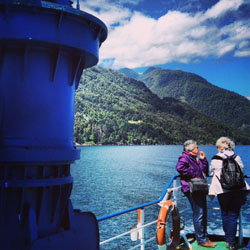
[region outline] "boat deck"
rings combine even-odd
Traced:
[[[181,218],[180,229],[179,227],[181,239],[178,247],[175,249],[182,250],[204,250],[208,249],[221,250],[227,250],[223,232],[219,223],[221,223],[219,219],[213,221],[214,225],[209,232],[209,239],[217,244],[215,248],[207,248],[198,245],[195,239],[194,231],[191,225],[188,225],[186,218],[192,224],[192,215],[186,212],[191,210],[186,198],[184,201],[181,191],[181,187],[179,183],[179,176],[177,175],[171,178],[164,191],[161,197],[157,200],[145,203],[122,211],[97,218],[98,223],[110,219],[127,214],[137,211],[138,215],[138,220],[136,225],[136,215],[133,219],[133,223],[134,227],[130,226],[128,231],[124,231],[119,234],[101,241],[100,244],[101,248],[106,243],[112,244],[113,241],[130,235],[131,242],[135,242],[131,244],[127,243],[126,249],[144,249],[149,246],[153,249],[157,249],[156,243],[155,231],[158,220],[154,217],[155,220],[151,221],[145,221],[145,213],[149,214],[149,212],[156,214],[155,210],[149,211],[147,208],[157,205],[161,206],[166,202],[170,200],[178,207]],[[242,221],[242,214],[247,218],[249,215],[249,205],[244,207],[239,219],[237,237],[238,242],[242,242],[241,247],[237,248],[240,250],[250,250],[248,243],[250,239],[249,230],[249,223]],[[166,218],[166,228],[165,235],[167,244],[171,244],[171,233],[173,221],[173,210],[169,209],[170,213]],[[209,211],[211,211],[209,219],[214,219],[219,211],[218,206],[212,204]],[[145,227],[148,230],[145,234]],[[108,247],[104,249],[112,249]],[[152,225],[154,228],[150,228]],[[159,210],[157,206],[157,211]],[[162,249],[164,249],[164,245]]]
[[[179,245],[178,250],[204,250],[208,249],[213,250],[211,249],[218,250],[228,250],[228,248],[226,248],[226,244],[222,237],[214,236],[209,237],[212,241],[216,243],[216,247],[214,248],[210,248],[199,246],[196,241],[194,235],[188,235],[187,237],[189,242],[192,246],[192,249],[188,248],[188,247],[184,242]],[[247,248],[243,248],[247,245],[248,242],[246,238],[244,242],[242,248],[237,248],[240,250],[246,249]]]

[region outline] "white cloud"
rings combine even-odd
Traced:
[[[239,50],[235,51],[234,55],[237,57],[249,57],[250,55],[250,41],[243,41],[241,42],[240,42],[238,46],[239,48]]]
[[[243,41],[239,43],[239,48],[242,49],[246,49],[244,48],[249,49],[250,49],[250,42],[248,41]]]
[[[234,54],[236,57],[249,57],[250,55],[250,49],[245,49],[247,50],[236,51]]]
[[[219,40],[217,46],[218,50],[217,51],[218,55],[221,56],[229,52],[234,52],[234,55],[238,57],[244,57],[249,56],[250,46],[250,30],[249,23],[245,23],[240,21],[236,21],[238,22],[233,23],[222,28],[218,34],[220,38],[221,37],[226,36],[226,39],[222,40]]]
[[[155,19],[138,12],[122,7],[122,3],[132,1],[130,0],[121,0],[117,3],[113,4],[107,0],[92,0],[84,2],[85,10],[92,13],[103,21],[108,26],[109,32],[107,40],[102,45],[100,49],[100,62],[110,67],[117,68],[125,67],[132,68],[155,65],[175,61],[183,62],[187,63],[200,57],[205,58],[211,56],[216,57],[220,57],[228,53],[233,53],[233,55],[238,57],[249,56],[250,24],[250,20],[240,21],[236,21],[222,27],[218,27],[215,21],[229,11],[238,9],[244,0],[221,0],[204,13],[199,12],[195,15],[174,11],[170,11],[158,19]],[[93,9],[93,5],[102,7]]]
[[[121,26],[125,24],[128,22],[132,15],[132,13],[129,9],[122,6],[125,2],[129,2],[129,0],[121,0],[119,4],[117,1],[115,5],[112,1],[106,0],[88,0],[86,1],[81,1],[81,10],[85,11],[95,16],[103,21],[110,31],[111,29],[112,31],[112,25],[117,25]]]
[[[140,3],[141,2],[143,2],[143,0],[118,0],[118,3],[123,5],[128,3],[132,5],[136,5]]]
[[[216,18],[226,13],[227,11],[232,10],[237,10],[241,4],[242,5],[244,2],[244,0],[221,0],[211,8],[205,13],[205,18]]]

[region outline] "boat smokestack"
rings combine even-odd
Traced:
[[[91,214],[74,211],[70,201],[73,179],[70,173],[70,164],[80,158],[80,151],[74,147],[73,140],[75,90],[78,85],[83,69],[97,64],[99,48],[107,36],[107,28],[100,20],[93,16],[72,7],[72,2],[68,0],[53,0],[49,1],[33,0],[0,0],[0,188],[0,249],[98,249],[99,241],[98,229],[95,217]]]

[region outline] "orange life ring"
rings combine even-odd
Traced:
[[[157,239],[158,249],[162,249],[173,250],[178,246],[180,239],[180,220],[179,213],[177,208],[171,200],[167,200],[163,205],[159,213],[157,224]],[[171,242],[166,247],[166,238],[165,234],[166,224],[167,218],[171,209],[173,209],[172,214],[172,222],[173,226],[171,236]]]

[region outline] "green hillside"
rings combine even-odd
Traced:
[[[219,123],[198,112],[185,103],[178,101],[173,98],[167,98],[161,99],[147,88],[144,83],[130,78],[119,72],[99,67],[84,70],[76,95],[75,128],[75,141],[78,143],[103,144],[181,144],[186,140],[192,138],[196,140],[201,144],[214,144],[216,139],[220,136],[225,135],[229,136],[235,140],[237,144],[250,144],[250,138],[237,130],[233,130],[228,127],[223,126]]]
[[[157,94],[160,98],[167,97],[173,97],[187,103],[210,117],[218,120],[229,126],[233,126],[242,130],[250,135],[250,101],[246,98],[235,93],[215,86],[206,81],[205,79],[197,75],[177,70],[170,70],[155,68],[151,68],[142,75],[140,76],[140,80],[144,82],[153,93]]]

